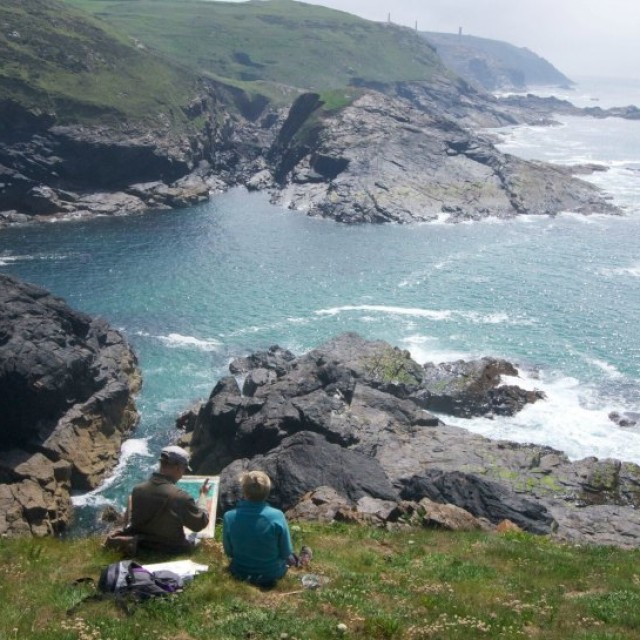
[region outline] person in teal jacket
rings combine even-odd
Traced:
[[[271,489],[271,480],[263,471],[251,471],[240,475],[240,482],[244,499],[239,502],[235,509],[228,511],[223,517],[223,546],[225,553],[230,559],[230,570],[233,576],[262,587],[270,587],[286,574],[288,567],[292,562],[290,558],[294,558],[290,532],[284,513],[265,503]]]

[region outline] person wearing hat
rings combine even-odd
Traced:
[[[244,500],[239,501],[236,508],[225,513],[223,520],[223,546],[225,553],[230,559],[230,571],[234,577],[267,588],[272,586],[286,574],[288,567],[292,563],[293,551],[289,527],[283,512],[267,504],[266,500],[271,490],[271,481],[268,475],[261,471],[249,471],[241,475],[239,480]]]
[[[205,507],[207,494],[209,490],[208,479],[202,484],[198,503],[184,491],[176,487],[176,482],[182,478],[186,471],[190,471],[188,452],[178,446],[172,445],[162,449],[160,456],[160,463],[158,472],[153,473],[149,480],[134,487],[130,498],[128,534],[138,536],[138,548],[172,553],[181,553],[192,550],[193,546],[185,537],[184,526],[195,532],[202,531],[207,525],[210,518]]]

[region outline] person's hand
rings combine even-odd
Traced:
[[[209,483],[209,478],[206,478],[200,489],[200,495],[203,496],[207,496],[209,492],[210,488]]]

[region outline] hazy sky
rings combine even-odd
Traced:
[[[393,22],[413,27],[417,21],[419,30],[458,33],[458,27],[463,27],[463,33],[506,41],[517,46],[527,47],[550,62],[569,77],[592,76],[640,78],[640,0],[306,0],[311,4],[318,4],[352,13],[371,20],[386,21],[389,13]]]

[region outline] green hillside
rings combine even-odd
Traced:
[[[423,529],[405,529],[395,532],[367,527],[303,524],[293,526],[294,547],[310,544],[315,554],[308,570],[292,570],[273,590],[265,591],[234,580],[228,573],[220,542],[204,542],[192,559],[211,568],[198,577],[179,595],[130,606],[128,615],[112,601],[80,601],[94,591],[87,581],[76,585],[73,581],[84,576],[97,579],[101,568],[119,557],[101,548],[99,539],[0,539],[0,600],[4,612],[0,620],[0,638],[28,640],[336,640],[616,640],[640,638],[640,577],[638,573],[638,552],[605,547],[565,545],[528,534],[457,533]],[[308,571],[321,577],[326,582],[316,590],[303,588],[301,577]],[[156,562],[166,558],[140,557],[141,562]]]
[[[409,29],[367,21],[346,13],[290,0],[253,1],[238,3],[189,0],[66,0],[109,22],[123,32],[198,72],[242,82],[266,81],[307,89],[323,90],[344,87],[359,81],[386,83],[395,81],[428,80],[436,71],[443,72],[440,60],[431,47],[417,34]]]
[[[56,0],[1,0],[0,10],[0,102],[9,99],[25,107],[54,113],[58,122],[75,121],[146,121],[159,123],[182,121],[183,117],[181,107],[188,103],[195,87],[193,76],[174,65],[170,65],[138,47],[128,37],[118,34],[113,28],[78,9]]]

